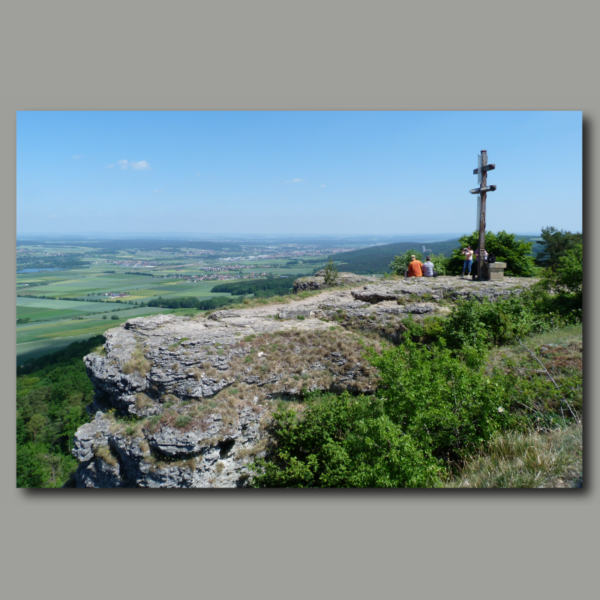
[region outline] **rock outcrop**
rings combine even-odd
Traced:
[[[264,451],[267,441],[266,425],[274,408],[282,401],[296,407],[307,391],[322,390],[373,393],[377,387],[377,374],[364,359],[361,339],[366,334],[375,345],[381,336],[399,342],[405,328],[401,322],[409,314],[419,317],[449,310],[444,304],[459,297],[496,298],[519,291],[533,281],[512,279],[478,283],[456,278],[444,278],[377,281],[372,278],[356,289],[326,291],[310,298],[256,308],[222,310],[192,318],[163,315],[133,319],[105,333],[106,342],[102,353],[85,356],[86,370],[95,387],[95,397],[90,409],[96,418],[76,431],[73,452],[80,464],[75,476],[78,487],[237,487],[249,485],[249,464]]]
[[[294,283],[293,291],[296,293],[304,291],[309,291],[327,289],[328,286],[325,285],[324,270],[316,271],[315,275],[297,279]],[[357,275],[347,272],[340,272],[335,287],[358,285],[368,283],[376,283],[377,277]]]

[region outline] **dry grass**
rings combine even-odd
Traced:
[[[582,426],[574,425],[564,429],[558,430],[545,434],[534,432],[527,434],[508,433],[495,438],[477,454],[470,458],[459,474],[446,482],[446,487],[463,488],[552,488],[579,487],[582,476]]]
[[[139,373],[143,378],[151,369],[151,364],[144,355],[142,346],[138,343],[129,361],[124,364],[122,369],[125,374]]]
[[[94,455],[99,459],[110,465],[114,467],[118,465],[117,459],[112,452],[108,446],[101,446],[99,447],[95,447],[93,450]]]
[[[107,352],[105,346],[103,345],[99,345],[93,349],[91,353],[97,354],[101,356],[107,356]]]
[[[243,460],[244,458],[253,457],[266,449],[268,444],[268,439],[265,437],[258,442],[254,445],[248,448],[242,448],[236,455],[236,460]]]
[[[136,409],[141,410],[150,406],[154,404],[153,400],[144,393],[137,393],[135,397],[136,398],[135,405]]]
[[[306,391],[331,389],[337,378],[352,375],[352,385],[366,391],[371,390],[375,376],[375,372],[363,357],[364,349],[358,336],[341,328],[336,328],[329,331],[295,331],[291,330],[248,336],[238,343],[238,347],[246,353],[244,357],[235,358],[231,362],[232,369],[241,374],[247,373],[260,379],[259,389],[254,392],[261,400],[266,396],[273,397],[287,394],[290,389],[301,395]],[[258,358],[257,351],[265,352],[264,358]],[[236,393],[234,388],[230,393]]]

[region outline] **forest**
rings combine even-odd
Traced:
[[[302,275],[293,276],[277,278],[273,277],[265,279],[255,279],[232,283],[218,284],[211,289],[211,293],[230,293],[233,295],[240,295],[253,294],[257,298],[266,298],[278,295],[284,295],[292,292],[294,280]]]

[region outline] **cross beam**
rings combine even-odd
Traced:
[[[494,191],[496,191],[497,187],[496,185],[490,185],[490,186],[472,189],[470,192],[472,194],[479,194]]]
[[[490,165],[483,166],[481,169],[482,172],[487,172],[495,169],[495,164],[488,164]],[[479,173],[479,169],[477,168],[473,170],[473,174],[476,175]]]

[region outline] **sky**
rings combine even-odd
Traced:
[[[549,225],[570,231],[582,231],[582,112],[501,112],[323,111],[173,112],[83,111],[21,111],[17,113],[17,234],[89,234],[130,232],[145,235],[172,233],[223,235],[358,235],[465,234],[476,230],[476,196],[468,192],[477,186],[477,156],[483,148],[497,168],[488,174],[488,184],[497,184],[497,191],[487,194],[487,230],[534,234]]]

